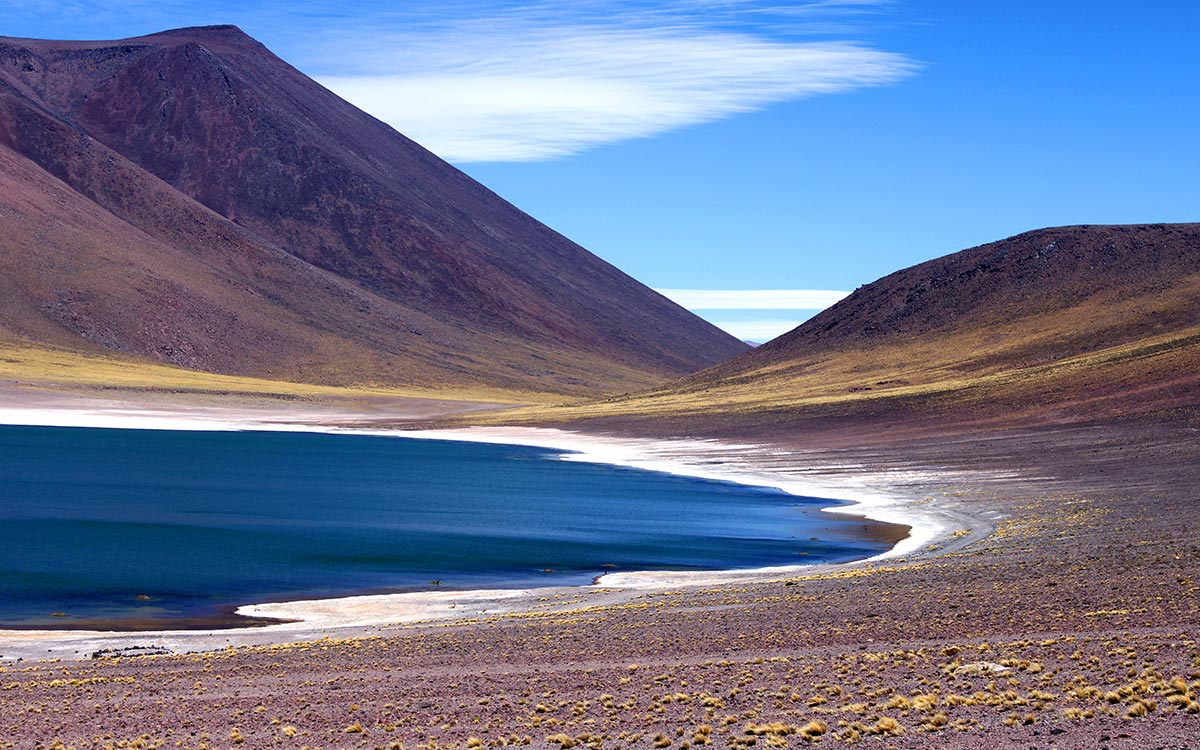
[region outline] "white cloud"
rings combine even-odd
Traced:
[[[851,293],[846,291],[831,290],[778,289],[760,290],[719,290],[659,288],[656,291],[688,309],[699,314],[718,327],[743,340],[758,342],[766,342],[795,328],[814,314],[836,303]],[[787,311],[787,317],[753,317],[736,313],[763,310]]]
[[[847,296],[850,292],[834,290],[711,290],[660,288],[655,290],[688,310],[821,310],[834,304]]]
[[[517,20],[458,21],[405,33],[370,31],[343,32],[332,37],[339,56],[316,55],[312,67],[329,73],[315,76],[320,83],[447,159],[459,162],[539,160],[569,155],[603,144],[646,136],[757,109],[786,100],[890,83],[912,74],[918,66],[905,56],[849,42],[804,42],[763,36],[744,30],[716,29],[692,22],[672,24],[669,18],[644,26],[628,21],[573,23],[562,19],[537,17],[525,24]]]
[[[0,13],[13,33],[44,33],[48,17],[59,19],[63,34],[83,39],[145,32],[186,24],[236,23],[339,94],[447,159],[460,162],[544,160],[576,153],[604,144],[654,135],[799,98],[891,83],[914,73],[920,65],[908,57],[844,39],[869,34],[870,20],[890,6],[891,0],[577,0],[445,0],[435,3],[399,3],[389,0],[230,3],[189,0],[0,0]]]
[[[803,319],[787,318],[772,318],[768,319],[728,321],[716,319],[709,319],[711,323],[741,340],[759,343],[764,343],[795,328],[802,323]]]

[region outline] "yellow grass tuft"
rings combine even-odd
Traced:
[[[810,741],[828,733],[828,725],[822,721],[811,721],[799,729],[798,734],[803,738]]]
[[[560,395],[492,388],[395,386],[366,384],[351,386],[334,386],[212,373],[149,361],[74,352],[62,349],[24,345],[0,341],[0,381],[8,381],[34,387],[96,388],[175,393],[314,398],[326,397],[343,398],[412,398],[506,404],[562,403],[566,399]]]
[[[879,718],[876,724],[868,729],[869,733],[873,734],[891,736],[898,736],[904,733],[904,727],[894,718],[884,716]]]

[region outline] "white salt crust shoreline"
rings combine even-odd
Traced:
[[[305,414],[266,416],[229,409],[178,412],[154,409],[106,408],[27,409],[0,407],[0,424],[13,425],[216,431],[261,430],[385,436],[531,446],[563,451],[563,460],[586,461],[773,488],[796,495],[853,501],[826,511],[911,527],[909,535],[889,550],[870,559],[841,564],[814,564],[725,571],[649,571],[609,573],[590,586],[494,590],[416,592],[246,605],[236,611],[243,616],[287,620],[262,627],[203,631],[117,632],[45,630],[0,631],[0,663],[14,659],[83,658],[98,650],[152,645],[174,652],[200,651],[246,644],[263,644],[371,634],[391,626],[492,616],[506,613],[618,602],[649,591],[763,580],[843,569],[882,559],[908,555],[966,530],[972,538],[990,531],[989,520],[926,502],[898,488],[937,484],[937,475],[913,472],[864,472],[851,467],[804,469],[804,455],[758,445],[739,445],[713,440],[666,440],[597,436],[543,428],[506,427],[408,431],[359,429],[304,422]]]

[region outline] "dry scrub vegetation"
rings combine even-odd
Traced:
[[[0,734],[15,748],[473,748],[523,746],[554,748],[861,747],[866,748],[1173,747],[1200,734],[1200,551],[1190,500],[1093,492],[1012,494],[1007,485],[986,496],[962,487],[943,487],[934,502],[984,503],[1005,513],[995,534],[962,547],[923,551],[906,559],[756,583],[646,593],[619,604],[600,604],[593,593],[548,598],[526,613],[384,629],[367,636],[233,649],[213,653],[5,665],[0,672]]]

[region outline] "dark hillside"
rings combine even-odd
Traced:
[[[599,424],[664,434],[717,434],[753,437],[818,435],[826,444],[840,434],[861,443],[864,434],[901,436],[990,427],[1139,417],[1200,420],[1200,224],[1081,226],[1038,230],[929,261],[875,281],[783,336],[720,364],[645,393],[533,416],[530,421],[594,421]]]
[[[1112,314],[1055,330],[1048,328],[1028,341],[1014,343],[992,358],[964,361],[963,366],[997,364],[1019,366],[1123,343],[1170,330],[1200,324],[1200,305],[1186,294],[1173,293],[1190,287],[1200,269],[1200,225],[1081,226],[1036,230],[943,257],[893,273],[867,286],[799,327],[714,372],[753,368],[830,348],[867,348],[900,340],[961,332],[965,328],[990,329],[1001,338],[1009,328],[1083,305],[1107,304]]]
[[[278,330],[264,355],[290,376],[350,382],[474,383],[572,392],[626,390],[690,372],[743,351],[746,346],[668,301],[523,213],[408,139],[314,83],[233,26],[186,29],[113,42],[62,42],[0,38],[0,145],[27,159],[128,226],[191,257],[244,291],[303,319],[263,309],[261,326]],[[67,329],[101,347],[229,373],[268,375],[240,351],[243,333],[227,319],[206,342],[187,328],[187,313],[172,322],[170,336],[195,352],[190,357],[164,353],[164,342],[127,335],[130,324],[95,306],[80,309]],[[188,299],[208,282],[192,278],[176,264],[176,297]],[[323,361],[329,337],[346,340],[347,362]],[[9,230],[25,254],[47,251],[17,225]],[[44,328],[43,322],[9,319],[9,330]],[[109,296],[108,290],[71,287],[69,296]],[[131,245],[105,230],[124,251]],[[10,262],[32,264],[8,251]]]

